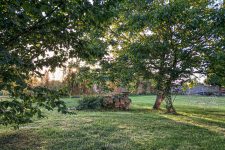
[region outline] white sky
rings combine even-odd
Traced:
[[[50,78],[51,80],[55,80],[62,81],[64,77],[63,70],[62,68],[56,68],[55,72],[51,73],[50,74]]]

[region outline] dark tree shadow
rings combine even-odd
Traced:
[[[162,149],[210,149],[223,150],[225,146],[225,137],[220,133],[207,129],[211,124],[217,126],[224,127],[224,123],[219,124],[218,122],[212,120],[204,122],[205,118],[195,118],[184,114],[176,115],[164,115],[164,111],[155,111],[150,108],[143,107],[145,108],[137,107],[139,108],[133,108],[128,111],[115,111],[117,112],[110,111],[99,113],[86,112],[88,113],[84,116],[80,116],[77,121],[68,122],[66,129],[62,124],[63,118],[57,118],[57,126],[44,127],[37,130],[24,129],[13,132],[10,134],[0,135],[0,149],[6,150],[35,149],[41,149],[41,148],[57,150],[58,149],[85,150],[118,150],[129,149],[133,150],[146,149],[151,149],[155,150]],[[190,122],[190,123],[183,121],[181,117],[185,117],[188,120],[193,120],[196,122],[209,125],[205,127],[198,126]],[[213,112],[206,112],[203,114],[212,113],[213,115],[224,113],[220,111],[215,111]],[[202,110],[193,110],[193,113],[200,114]],[[82,117],[90,120],[92,121],[82,121]],[[170,118],[177,117],[179,122]]]
[[[40,149],[40,140],[38,135],[33,133],[31,132],[33,131],[25,130],[17,130],[13,132],[13,133],[5,135],[0,135],[0,149],[3,150],[17,150],[34,149]]]

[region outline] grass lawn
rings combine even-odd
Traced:
[[[190,96],[177,96],[174,103],[179,115],[172,115],[166,114],[162,111],[152,111],[151,108],[154,102],[155,96],[132,96],[132,106],[130,111],[78,111],[76,115],[65,115],[55,112],[46,112],[47,118],[36,120],[32,123],[21,126],[20,130],[15,130],[9,127],[0,126],[0,149],[18,150],[21,149],[52,149],[56,150],[61,149],[88,150],[139,150],[180,149],[188,149],[192,150],[196,149],[221,150],[225,150],[225,97],[216,98],[214,97]],[[69,107],[74,107],[77,103],[77,99],[65,99]]]

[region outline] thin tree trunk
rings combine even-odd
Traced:
[[[223,87],[219,86],[219,96],[222,96],[222,88]]]
[[[176,114],[177,114],[177,113],[173,105],[173,102],[172,97],[170,91],[167,91],[165,101],[166,101],[166,105],[167,113]]]
[[[160,91],[157,95],[155,103],[153,107],[153,109],[160,109],[161,104],[165,98],[164,94],[161,92]]]

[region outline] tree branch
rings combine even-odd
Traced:
[[[11,44],[17,39],[23,35],[27,34],[35,30],[36,29],[37,29],[41,22],[42,22],[47,18],[51,16],[57,9],[63,5],[63,3],[61,0],[60,4],[46,14],[47,15],[43,17],[35,23],[34,24],[34,25],[25,29],[18,34],[7,41],[6,41],[4,45],[6,45],[6,46]]]

